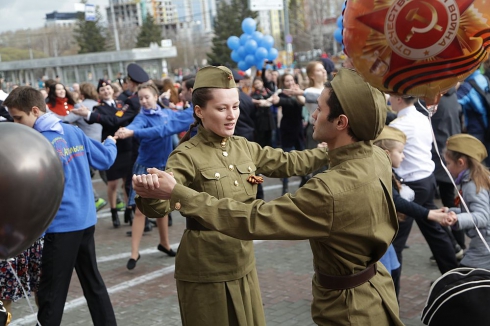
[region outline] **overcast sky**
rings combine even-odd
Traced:
[[[74,4],[81,1],[69,0],[0,0],[0,32],[11,31],[22,29],[44,27],[46,14],[54,11],[63,12],[74,12]],[[109,0],[89,0],[88,3],[100,6],[100,10],[105,18],[105,7],[109,5]]]

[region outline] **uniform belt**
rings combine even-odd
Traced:
[[[191,230],[208,231],[212,231],[209,229],[202,225],[194,219],[192,218],[187,218],[186,216],[186,229]]]
[[[343,276],[333,276],[324,274],[320,272],[315,268],[316,278],[318,282],[322,287],[333,290],[342,290],[354,288],[370,280],[374,276],[376,275],[377,269],[376,264],[372,264],[362,271],[355,274]]]

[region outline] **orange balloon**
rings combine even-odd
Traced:
[[[481,62],[487,59],[490,45],[490,0],[348,0],[343,15],[343,40],[346,54],[351,58],[357,71],[373,86],[384,92],[423,98],[428,104],[436,104],[443,93],[467,77],[480,66]]]

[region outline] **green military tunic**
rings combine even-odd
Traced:
[[[351,275],[359,272],[380,259],[394,238],[398,226],[391,194],[391,164],[384,151],[368,142],[358,142],[329,151],[330,169],[313,177],[293,195],[288,194],[269,202],[258,200],[251,203],[212,197],[208,194],[197,192],[180,184],[175,185],[169,205],[180,204],[180,212],[185,216],[191,216],[203,225],[233,237],[246,240],[259,239],[310,239],[315,268],[325,274],[335,276]],[[355,288],[343,290],[333,290],[322,287],[313,277],[313,293],[312,314],[314,322],[320,325],[401,325],[398,306],[391,277],[382,264],[378,264],[377,274],[367,282]]]
[[[241,325],[245,326],[258,325],[265,325],[265,320],[259,285],[256,272],[253,242],[236,239],[215,231],[185,230],[177,252],[175,274],[183,325]],[[175,149],[169,157],[166,170],[173,173],[177,183],[218,199],[229,198],[244,203],[251,203],[256,199],[257,185],[246,181],[250,175],[260,174],[272,177],[285,177],[308,174],[327,164],[328,157],[325,149],[286,152],[269,147],[262,148],[258,144],[237,136],[224,139],[200,126],[197,135]],[[186,203],[168,205],[168,201],[151,200],[138,198],[138,206],[145,215],[151,217],[160,217],[177,207]],[[213,219],[220,220],[229,216],[227,211],[215,211]]]

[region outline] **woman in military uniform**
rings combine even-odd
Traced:
[[[82,106],[80,108],[71,110],[74,113],[83,116],[88,123],[98,123],[103,126],[102,135],[102,140],[115,134],[120,127],[124,127],[130,124],[138,112],[128,105],[124,105],[119,101],[113,101],[113,94],[114,92],[109,82],[102,79],[100,79],[97,88],[100,100],[99,105],[94,106],[92,113],[86,108]],[[122,139],[117,141],[117,156],[113,165],[106,171],[108,191],[108,198],[111,210],[113,225],[115,228],[119,227],[120,223],[116,206],[117,202],[117,190],[118,180],[122,179],[124,184],[127,175],[132,168],[132,162],[131,158],[132,152],[132,141],[129,137],[128,139]],[[126,223],[133,221],[125,220]]]
[[[279,149],[264,147],[238,136],[233,136],[236,122],[239,115],[239,95],[231,72],[228,68],[208,66],[200,70],[197,74],[192,97],[195,122],[180,144],[172,153],[167,162],[167,171],[172,172],[178,182],[200,192],[205,192],[218,198],[232,198],[241,202],[250,203],[256,198],[257,184],[263,181],[259,174],[274,177],[285,177],[308,174],[326,163],[327,155],[324,149],[316,149],[302,152],[296,151],[286,153]],[[176,257],[175,272],[182,322],[184,326],[207,325],[211,326],[222,325],[266,325],[255,264],[253,242],[238,240],[206,228],[191,218],[187,218],[187,224]],[[144,212],[147,217],[162,217],[173,209],[179,209],[180,202],[171,207],[165,201],[149,200],[157,205],[149,212]],[[197,126],[197,135],[189,139],[191,129]],[[217,215],[217,220],[226,217]]]

